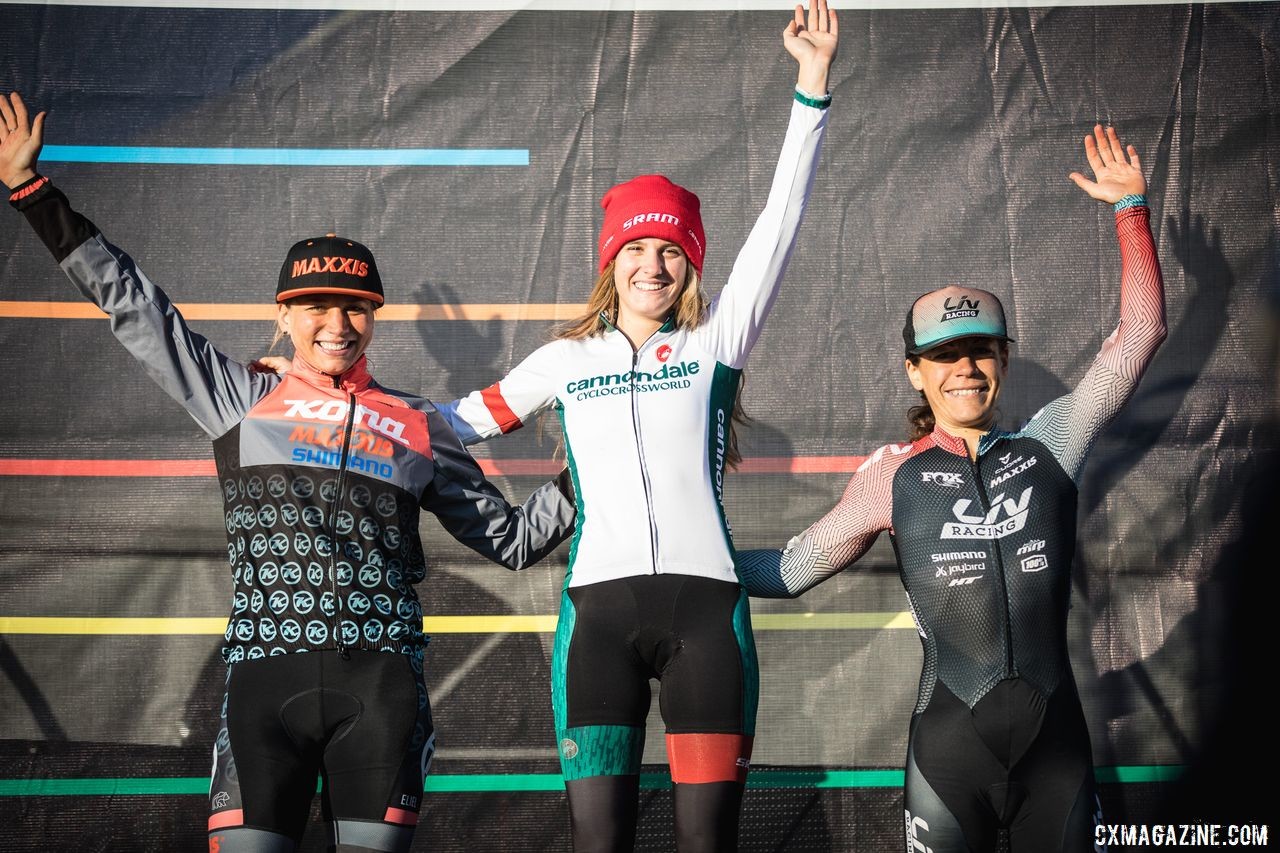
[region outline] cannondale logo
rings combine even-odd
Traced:
[[[567,760],[573,760],[578,754],[578,746],[572,739],[566,738],[561,741],[560,747],[563,757]]]

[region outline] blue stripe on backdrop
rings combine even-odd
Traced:
[[[126,146],[46,145],[41,154],[41,160],[48,162],[191,165],[310,166],[529,166],[529,149],[352,149],[194,148]]]

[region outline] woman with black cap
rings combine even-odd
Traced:
[[[43,112],[31,122],[20,96],[0,97],[0,179],[11,189],[10,202],[24,215],[78,289],[109,316],[113,333],[165,391],[182,404],[212,440],[225,506],[234,595],[223,654],[229,664],[210,794],[209,845],[222,853],[294,850],[303,833],[318,775],[323,776],[323,809],[335,850],[406,851],[410,847],[435,739],[423,677],[422,611],[414,587],[425,575],[424,555],[417,527],[420,510],[432,511],[453,536],[487,558],[519,570],[550,552],[573,528],[574,506],[557,483],[547,483],[520,508],[507,505],[430,401],[379,386],[369,374],[365,357],[384,292],[374,258],[362,244],[332,235],[297,242],[288,252],[277,287],[277,325],[295,346],[292,368],[285,377],[253,372],[190,330],[167,296],[35,169],[42,142]]]
[[[909,733],[905,788],[906,849],[954,853],[995,850],[997,829],[1007,828],[1013,853],[1093,850],[1099,813],[1088,733],[1068,660],[1066,623],[1075,537],[1077,490],[1089,448],[1130,397],[1166,333],[1162,279],[1149,224],[1146,187],[1136,149],[1122,146],[1113,129],[1098,126],[1084,144],[1094,181],[1074,172],[1070,178],[1095,199],[1113,204],[1122,260],[1119,324],[1076,389],[1048,404],[1017,432],[996,429],[996,406],[1010,358],[1004,310],[995,295],[977,288],[950,286],[923,295],[910,307],[904,329],[906,373],[925,401],[910,412],[910,444],[880,447],[855,473],[837,507],[789,543],[785,551],[743,551],[738,561],[751,595],[793,598],[854,563],[883,531],[890,531],[924,652],[924,670]]]
[[[758,692],[758,671],[746,597],[737,574],[721,498],[724,473],[737,460],[732,429],[739,378],[781,282],[811,187],[827,118],[829,68],[837,48],[837,15],[821,0],[813,0],[807,20],[799,6],[784,34],[785,46],[800,65],[791,118],[768,199],[718,299],[709,301],[700,285],[706,249],[698,196],[660,175],[644,175],[614,186],[603,196],[604,222],[599,241],[599,273],[584,314],[494,385],[457,402],[449,414],[467,444],[510,432],[544,410],[558,413],[580,513],[561,605],[552,663],[552,697],[560,761],[568,792],[574,848],[579,852],[632,850],[637,819],[639,775],[652,678],[658,679],[674,793],[676,844],[681,852],[736,850],[739,813],[751,752]]]

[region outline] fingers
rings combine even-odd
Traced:
[[[11,94],[15,115],[17,122],[17,128],[23,128],[27,127],[29,121],[27,108],[19,93],[15,91]]]
[[[6,132],[16,129],[16,119],[14,111],[11,106],[8,98],[0,94],[0,116],[3,120],[4,130]],[[16,91],[11,97],[18,98]]]
[[[46,111],[41,111],[36,116],[32,124],[31,131],[31,137],[38,145],[42,145],[43,126],[46,115]]]
[[[803,5],[797,4],[794,11],[794,20],[789,28],[793,34],[797,33],[805,29],[805,14]]]
[[[1104,163],[1099,154],[1099,149],[1097,144],[1093,135],[1086,135],[1084,138],[1084,143],[1086,159],[1092,171],[1097,175],[1103,171],[1105,167]],[[1101,128],[1095,128],[1095,132]]]
[[[1093,132],[1095,149],[1100,160],[1104,166],[1110,166],[1114,159],[1111,154],[1111,149],[1110,142],[1107,138],[1104,129],[1101,124],[1096,124]]]
[[[1137,149],[1133,145],[1129,145],[1127,149],[1130,163],[1136,169],[1140,172],[1142,171],[1142,167]]]

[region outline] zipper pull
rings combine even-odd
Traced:
[[[343,660],[350,660],[350,650],[343,642],[339,642],[337,646],[338,653]]]

